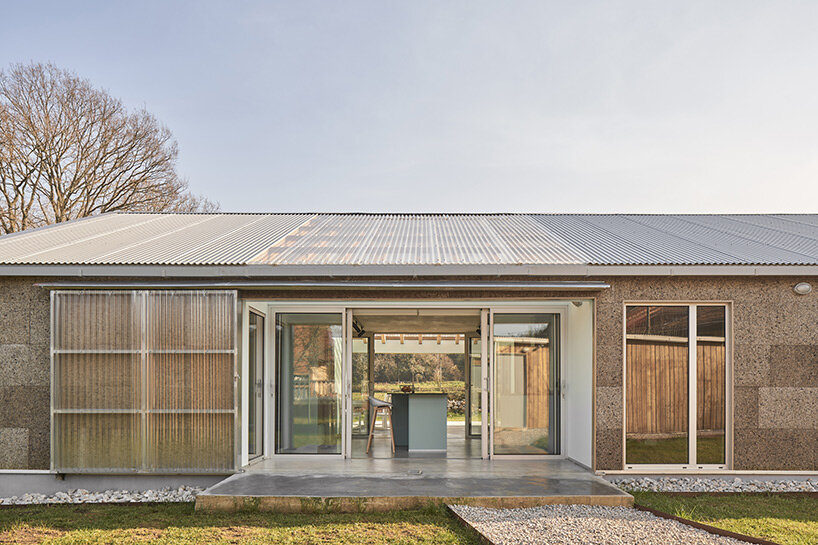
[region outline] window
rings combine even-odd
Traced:
[[[726,307],[722,305],[628,305],[626,309],[626,465],[657,465],[724,466],[726,462]]]

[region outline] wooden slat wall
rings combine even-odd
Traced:
[[[627,434],[664,436],[682,435],[688,432],[688,347],[687,343],[667,342],[628,339],[627,344],[626,364],[627,382],[626,388]],[[723,342],[709,342],[697,341],[697,372],[698,412],[697,426],[699,430],[724,430],[725,406],[725,347]]]

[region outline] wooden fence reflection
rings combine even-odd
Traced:
[[[688,361],[689,351],[687,338],[640,335],[628,335],[626,361],[627,384],[626,389],[627,433],[629,437],[666,437],[686,434],[688,430]],[[726,355],[724,338],[700,337],[697,342],[697,429],[701,431],[714,430],[723,430],[725,425],[725,369]]]

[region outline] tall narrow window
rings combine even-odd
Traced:
[[[726,361],[725,316],[726,310],[723,305],[635,305],[626,307],[626,464],[683,465],[725,464],[725,369]]]
[[[249,400],[248,413],[248,453],[251,458],[262,455],[264,448],[264,429],[265,425],[264,412],[264,334],[264,317],[252,311],[249,314],[248,341],[248,396]]]
[[[366,337],[352,339],[352,434],[357,435],[367,435],[369,431],[369,402],[368,398],[370,394],[370,339]]]
[[[468,433],[474,437],[480,437],[482,428],[482,367],[482,350],[480,338],[471,338],[469,344],[468,372],[469,374],[469,402],[467,419]]]
[[[725,306],[697,306],[697,441],[696,446],[697,464],[725,464],[725,435],[726,396],[725,371],[726,362],[725,315]]]

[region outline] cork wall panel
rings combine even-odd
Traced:
[[[4,453],[0,457],[0,469],[47,469],[50,464],[49,425],[50,398],[49,305],[49,293],[36,285],[37,279],[23,278],[0,278],[0,401],[0,440]]]

